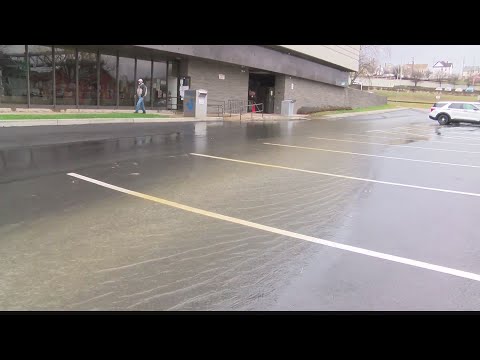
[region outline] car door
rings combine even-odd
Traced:
[[[463,104],[463,110],[465,114],[466,115],[464,115],[467,120],[474,121],[479,121],[480,123],[480,112],[479,108],[478,108],[472,104]]]
[[[448,107],[448,112],[452,120],[456,120],[465,119],[465,116],[462,104],[460,103],[451,103]]]

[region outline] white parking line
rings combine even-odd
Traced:
[[[341,133],[344,135],[348,135],[366,137],[373,137],[392,140],[399,140],[406,141],[404,140],[419,141],[425,141],[417,138],[397,137],[386,136],[372,135],[357,134],[347,133]],[[433,140],[428,139],[428,142],[457,145],[476,146],[480,146],[480,144],[464,143],[443,141]]]
[[[396,130],[407,130],[412,131],[410,130],[419,131],[429,131],[427,132],[432,133],[431,130],[433,129],[426,129],[410,127],[396,127],[391,129]]]
[[[203,154],[194,153],[190,153],[190,155],[214,159],[233,162],[266,167],[275,168],[286,170],[302,172],[307,173],[327,176],[348,179],[367,182],[404,187],[409,188],[448,193],[462,195],[477,197],[480,197],[480,193],[474,193],[452,190],[419,186],[407,184],[383,181],[377,180],[343,175],[309,170],[288,167],[277,165],[240,160],[229,158],[215,156]]]
[[[440,125],[434,121],[432,124],[429,125],[415,124],[410,125],[413,127],[417,127],[427,129],[437,129],[435,128],[442,129],[452,129],[452,127],[443,125]],[[453,127],[453,129],[458,129],[455,127]]]
[[[456,134],[462,135],[474,134],[474,135],[478,134],[480,138],[480,133],[476,130],[469,130],[456,128],[444,127],[440,129],[445,133],[457,135]],[[425,128],[403,127],[397,127],[392,129],[403,129],[419,131],[425,131],[433,134],[434,133],[432,132],[441,128]]]
[[[424,150],[437,151],[456,152],[463,153],[476,154],[480,154],[480,152],[476,152],[461,150],[443,149],[437,148],[421,147],[408,145],[398,144],[377,143],[373,142],[365,142],[353,140],[339,139],[326,138],[320,137],[308,137],[314,139],[332,141],[347,142],[352,143],[356,143],[372,145],[391,146],[395,146],[407,148],[423,149]],[[344,134],[347,135],[356,135],[358,134]],[[358,135],[360,136],[367,136],[365,135]],[[389,140],[390,138],[384,138]],[[405,140],[404,138],[400,140]],[[391,138],[392,139],[396,138]]]
[[[428,140],[430,134],[423,134],[407,132],[399,131],[401,130],[391,131],[392,129],[390,131],[384,130],[373,130],[369,132],[376,133],[383,133],[392,134],[400,136],[402,136],[402,134],[407,134],[411,136],[426,138],[424,139]],[[419,139],[414,139],[417,140]]]
[[[454,163],[440,162],[423,160],[406,158],[369,154],[352,152],[335,150],[318,148],[311,147],[297,146],[281,144],[273,143],[262,143],[266,145],[285,147],[320,151],[336,153],[353,155],[371,157],[383,158],[388,159],[408,161],[425,163],[441,165],[456,166],[474,168],[480,168],[480,166],[474,165],[470,165]]]
[[[410,125],[413,127],[420,128],[430,129],[435,128],[440,126],[439,124],[433,123],[428,125],[420,124],[414,124]]]
[[[480,281],[480,275],[475,273],[465,271],[398,256],[348,245],[319,238],[281,229],[252,222],[245,220],[224,215],[193,207],[153,196],[130,190],[75,173],[68,173],[67,175],[113,190],[133,196],[175,208],[204,216],[248,227],[280,235],[298,239],[342,250],[385,260],[415,267],[429,270],[476,281]]]
[[[394,132],[382,130],[374,130],[369,132],[375,132],[388,133],[397,135],[399,134],[403,134],[419,136],[425,137],[429,135],[425,134],[417,134],[409,132]],[[463,139],[476,140],[480,140],[480,138],[467,137],[463,137],[447,136],[442,135],[441,134],[442,138],[453,139],[458,139],[462,140]],[[436,134],[432,134],[430,135],[434,135]]]

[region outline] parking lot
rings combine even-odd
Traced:
[[[124,131],[120,137],[51,145],[47,141],[31,144],[36,129],[2,129],[6,139],[11,131],[22,146],[9,145],[2,151],[0,174],[0,310],[424,310],[480,310],[480,233],[476,223],[480,214],[480,125],[439,126],[422,110],[401,110],[386,113],[307,121],[270,121],[193,123],[188,125],[157,124]],[[69,127],[68,133],[91,131],[92,125]],[[113,125],[93,125],[114,135],[118,129]],[[49,136],[43,129],[37,138]]]

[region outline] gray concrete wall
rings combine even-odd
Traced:
[[[363,91],[347,88],[347,89],[318,82],[285,76],[277,74],[275,86],[275,113],[280,113],[281,109],[281,101],[285,99],[291,99],[296,100],[294,109],[296,113],[307,113],[309,112],[343,108],[355,108],[382,105],[387,103],[387,98],[382,96]]]
[[[383,105],[387,104],[387,97],[359,90],[349,88],[346,89],[347,99],[347,104],[352,108],[356,108]]]
[[[274,107],[274,113],[279,114],[280,114],[281,110],[281,101],[285,99],[285,80],[286,76],[277,74],[275,77],[275,86]]]
[[[347,106],[345,88],[334,86],[328,84],[286,76],[284,83],[284,99],[292,99],[296,100],[295,107],[295,112],[303,108],[343,108]],[[279,112],[280,110],[280,100],[279,103]]]
[[[240,67],[227,64],[208,62],[202,60],[188,59],[188,66],[187,75],[191,77],[191,89],[204,89],[208,90],[208,100],[214,100],[223,101],[231,99],[238,100],[248,100],[248,82],[249,76],[248,71],[242,72]],[[225,80],[219,79],[219,74],[225,75]]]

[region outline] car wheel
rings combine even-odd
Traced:
[[[445,114],[442,114],[438,116],[437,120],[440,125],[447,125],[450,121],[450,120],[449,116]]]

